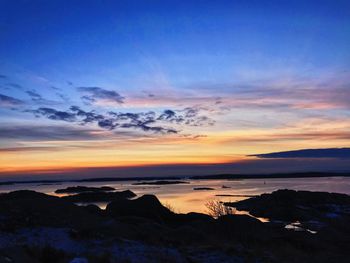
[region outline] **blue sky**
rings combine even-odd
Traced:
[[[64,83],[65,79],[80,82],[96,81],[96,77],[112,81],[116,80],[123,86],[129,84],[135,75],[151,73],[159,66],[170,76],[172,83],[181,87],[193,83],[205,81],[221,82],[232,81],[232,75],[246,69],[260,71],[267,69],[277,71],[276,66],[286,65],[297,74],[301,74],[305,71],[339,70],[348,68],[350,59],[348,50],[349,38],[349,1],[273,1],[249,1],[216,1],[215,4],[203,1],[199,4],[194,2],[180,4],[175,1],[90,1],[67,1],[63,5],[62,1],[2,1],[2,40],[0,46],[2,70],[11,73],[12,67],[35,72],[55,81]],[[91,79],[86,79],[86,74],[91,74]],[[123,76],[117,79],[116,74]]]
[[[98,165],[155,164],[156,159],[142,158],[148,146],[153,155],[165,154],[164,158],[181,164],[186,156],[194,162],[229,162],[250,154],[306,148],[349,147],[347,134],[350,129],[349,113],[350,61],[350,1],[86,1],[10,1],[2,0],[0,6],[0,111],[2,134],[13,133],[12,137],[2,135],[4,139],[0,146],[6,152],[23,149],[23,156],[30,155],[40,159],[43,155],[48,156],[44,164],[39,161],[35,167],[49,167],[50,160],[59,160],[63,168],[69,166],[67,159],[88,147],[97,159],[109,159],[108,163],[95,161]],[[115,159],[100,149],[105,146],[92,147],[97,141],[103,145],[108,141],[127,143],[128,155],[113,148]],[[169,140],[180,140],[184,147],[165,147],[163,141],[172,136]],[[92,161],[82,156],[80,160],[72,161],[71,166],[89,165]],[[143,140],[145,149],[137,149],[134,140]],[[128,119],[124,113],[137,113],[138,120]],[[3,165],[4,172],[16,170],[17,165],[9,166]],[[86,120],[86,112],[94,112],[94,120]],[[23,157],[22,169],[33,159]],[[197,147],[203,148],[205,155],[195,154]],[[65,134],[51,134],[56,129],[64,130]],[[90,135],[77,139],[76,132]],[[58,156],[52,152],[58,150],[66,153]],[[45,127],[47,133],[38,132],[39,127]],[[71,110],[76,105],[82,112]],[[164,115],[169,110],[176,115]],[[6,162],[13,162],[10,154]],[[91,138],[100,132],[103,136]],[[267,143],[258,143],[253,137]],[[29,132],[23,137],[24,129]]]

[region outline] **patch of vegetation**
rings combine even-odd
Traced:
[[[223,202],[213,199],[215,200],[209,200],[205,205],[207,209],[208,214],[213,217],[215,218],[219,218],[221,216],[227,215],[231,215],[235,213],[235,209],[231,207],[225,206]]]

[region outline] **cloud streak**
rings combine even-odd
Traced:
[[[23,86],[20,85],[16,83],[6,83],[7,86],[13,88],[21,90],[25,89],[23,87]]]
[[[104,89],[99,87],[78,87],[77,90],[83,94],[85,94],[85,95],[81,97],[81,98],[86,105],[96,104],[99,105],[103,105],[107,104],[111,105],[116,104],[120,104],[124,103],[125,97],[121,96],[118,92],[111,90]]]
[[[20,106],[18,105],[22,105],[25,103],[21,100],[17,99],[13,97],[7,96],[3,94],[0,94],[0,107],[6,108],[11,107]]]
[[[43,101],[43,97],[38,93],[36,92],[38,91],[33,90],[29,90],[25,92],[30,96],[32,100],[36,102],[39,102]]]
[[[97,129],[89,129],[80,127],[58,126],[54,125],[50,126],[34,125],[11,125],[13,126],[5,125],[1,125],[0,130],[0,138],[8,140],[23,140],[38,141],[53,140],[57,141],[84,140],[93,140],[100,139],[106,137]]]

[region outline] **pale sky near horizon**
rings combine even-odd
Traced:
[[[348,159],[311,156],[302,160],[266,160],[250,155],[291,150],[350,147],[350,1],[180,1],[93,1],[40,1],[0,0],[0,174],[52,171],[59,172],[78,168],[95,167],[115,167],[171,165],[188,165],[187,174],[196,169],[197,164],[217,164],[222,168],[209,171],[241,172],[251,165],[253,171],[274,172],[277,164],[283,161],[281,169],[286,171],[330,170],[350,170]],[[168,174],[162,167],[161,173]],[[147,167],[149,175],[153,170]]]

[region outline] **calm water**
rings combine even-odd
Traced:
[[[334,192],[350,194],[350,177],[323,177],[321,178],[304,178],[272,179],[256,179],[234,180],[186,180],[189,184],[149,186],[131,185],[137,181],[90,183],[68,183],[46,185],[30,184],[4,185],[0,186],[0,192],[7,192],[22,189],[28,189],[55,195],[54,191],[60,188],[64,188],[70,186],[82,185],[87,186],[110,186],[120,190],[130,189],[139,196],[145,194],[154,194],[159,198],[161,202],[172,206],[176,212],[180,212],[184,213],[193,211],[198,212],[206,212],[205,203],[210,200],[215,199],[223,201],[239,201],[248,197],[221,197],[215,195],[257,195],[263,193],[268,193],[278,189],[287,189]],[[209,187],[215,189],[210,191],[196,191],[192,189],[195,187]],[[103,209],[107,204],[104,203],[97,204]],[[231,188],[222,188],[223,185]]]

